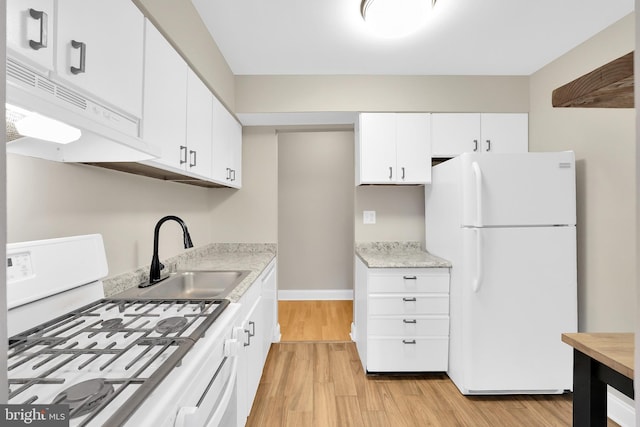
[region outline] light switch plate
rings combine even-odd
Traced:
[[[375,224],[376,222],[376,211],[363,211],[363,224],[367,225],[368,224]]]

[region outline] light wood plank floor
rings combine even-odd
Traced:
[[[285,342],[294,341],[349,341],[350,328],[353,316],[353,305],[351,300],[327,301],[279,301],[278,306],[279,312],[278,316],[282,334],[281,341]]]
[[[571,426],[572,408],[571,395],[551,396],[494,396],[472,397],[463,396],[445,374],[429,374],[421,376],[368,376],[364,374],[354,343],[349,342],[348,334],[352,317],[352,305],[334,301],[279,301],[279,318],[283,341],[298,341],[272,344],[247,426],[344,427],[356,426],[407,427],[437,426],[504,427],[530,426],[534,427]],[[609,419],[608,427],[618,426]],[[329,340],[346,342],[319,342]]]

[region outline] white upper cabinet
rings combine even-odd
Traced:
[[[54,69],[54,31],[54,0],[49,0],[7,0],[7,46],[8,54],[36,67],[42,74]]]
[[[143,140],[162,147],[162,156],[154,161],[179,169],[184,169],[183,166],[188,156],[186,145],[187,93],[187,65],[173,48],[150,22],[146,20],[145,27],[145,49],[144,62],[145,66],[144,87]]]
[[[488,153],[519,153],[528,151],[528,114],[519,114],[515,113],[507,114],[481,114],[481,139],[483,152]]]
[[[237,188],[241,188],[242,178],[242,127],[222,104],[217,99],[213,99],[213,134],[212,157],[212,178],[226,186]]]
[[[432,126],[431,131],[432,153],[433,157],[453,157],[465,152],[498,153],[528,152],[528,115],[524,113],[433,113],[431,122]]]
[[[191,69],[188,69],[187,88],[186,155],[185,170],[210,178],[212,171],[211,165],[212,145],[212,106],[213,96],[206,86]]]
[[[360,113],[356,141],[356,184],[424,184],[431,182],[430,113]]]
[[[140,117],[142,105],[142,94],[144,18],[142,14],[130,0],[62,0],[57,2],[56,23],[56,75],[70,84],[86,91],[136,117]]]
[[[141,117],[142,97],[144,16],[130,0],[27,0],[8,0],[7,5],[7,44],[9,56],[29,66],[42,75],[72,88],[96,101],[106,104],[136,118]]]

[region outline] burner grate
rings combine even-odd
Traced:
[[[82,417],[79,426],[86,425],[120,395],[126,396],[126,403],[117,406],[106,425],[122,425],[151,392],[182,359],[195,343],[228,305],[228,300],[152,300],[144,301],[103,299],[10,338],[8,359],[9,387],[9,403],[70,403],[70,417]],[[43,387],[56,387],[58,395],[47,402],[40,402],[38,395]],[[95,371],[97,377],[78,382],[73,372]],[[98,388],[96,400],[83,397],[77,390],[91,391]]]

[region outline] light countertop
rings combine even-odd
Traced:
[[[214,243],[203,247],[190,249],[176,256],[161,261],[165,266],[163,273],[181,270],[246,270],[250,271],[247,277],[240,283],[233,290],[226,298],[233,302],[237,302],[246,291],[275,257],[277,252],[277,244]],[[136,286],[148,280],[149,265],[133,271],[102,280],[106,297],[111,297],[125,290]]]
[[[365,264],[368,268],[451,268],[451,262],[431,254],[422,249],[420,242],[367,242],[367,243],[356,243],[356,254]]]

